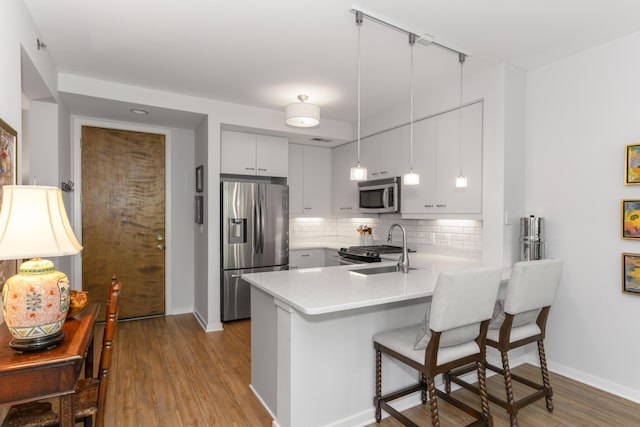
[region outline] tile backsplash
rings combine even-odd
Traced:
[[[476,220],[451,220],[445,219],[417,220],[401,219],[399,215],[388,214],[377,218],[356,218],[328,217],[318,218],[296,217],[290,218],[290,235],[292,239],[305,239],[317,237],[336,236],[357,238],[358,234],[356,230],[360,225],[366,225],[373,228],[373,238],[376,243],[382,243],[386,242],[388,231],[392,224],[399,223],[403,225],[407,233],[408,244],[419,245],[431,245],[446,248],[451,248],[478,251],[482,250],[482,221]],[[392,235],[394,244],[401,244],[401,232],[396,229]]]

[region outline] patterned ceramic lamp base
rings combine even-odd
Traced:
[[[64,338],[64,333],[60,331],[52,335],[27,339],[21,339],[13,338],[10,342],[10,347],[18,352],[31,352],[51,349],[57,346]]]

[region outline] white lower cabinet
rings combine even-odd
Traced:
[[[289,269],[324,267],[324,259],[325,255],[324,253],[324,249],[307,249],[303,250],[289,250]]]
[[[340,265],[338,251],[330,249],[324,249],[324,267],[336,266]]]
[[[340,265],[338,253],[336,250],[319,248],[315,249],[311,249],[289,250],[289,269],[328,267]]]
[[[419,214],[481,214],[482,207],[482,103],[476,103],[463,108],[462,127],[460,123],[459,109],[414,123],[414,132],[413,159],[414,171],[420,174],[420,185],[413,187],[403,186],[401,196],[402,215]],[[465,190],[455,188],[456,178],[461,171],[467,178],[468,186]],[[459,140],[460,128],[463,134]]]
[[[289,144],[289,183],[290,193],[289,197],[290,215],[323,216],[332,215],[332,152],[329,148],[295,144]]]

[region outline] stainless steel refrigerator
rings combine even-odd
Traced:
[[[223,322],[250,317],[250,286],[240,275],[249,273],[284,270],[288,269],[289,255],[289,206],[289,190],[287,185],[252,182],[221,182],[221,318]]]

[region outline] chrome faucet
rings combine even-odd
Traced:
[[[403,238],[402,243],[402,253],[398,260],[397,266],[398,270],[400,270],[404,273],[409,273],[409,262],[407,244],[406,232],[404,227],[401,224],[395,223],[390,226],[387,239],[387,243],[390,243],[392,239],[392,232],[395,226],[401,228]]]

